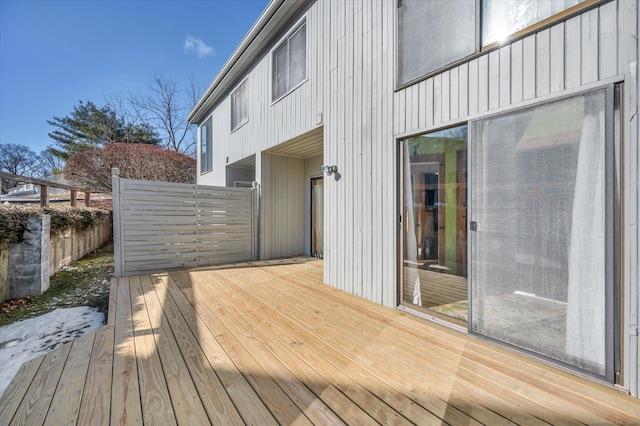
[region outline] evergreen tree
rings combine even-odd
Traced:
[[[145,143],[156,145],[159,141],[157,133],[146,124],[138,124],[126,123],[117,116],[116,112],[108,106],[98,107],[90,101],[84,102],[80,101],[78,106],[75,106],[72,113],[64,117],[56,117],[46,122],[57,129],[48,134],[56,143],[48,148],[49,152],[56,157],[66,160],[76,153],[99,147],[103,147],[112,142]]]

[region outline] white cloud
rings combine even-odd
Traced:
[[[183,47],[186,54],[193,52],[201,59],[207,56],[216,54],[213,47],[206,45],[202,39],[198,38],[188,35],[185,40]]]

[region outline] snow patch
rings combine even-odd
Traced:
[[[92,308],[84,306],[71,308],[60,308],[38,317],[17,322],[0,328],[0,397],[20,367],[23,363],[75,339],[104,325],[105,321],[105,315]]]

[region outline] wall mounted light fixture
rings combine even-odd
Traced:
[[[330,176],[338,171],[337,166],[333,165],[333,166],[326,165],[322,165],[321,168],[322,172],[328,176]]]

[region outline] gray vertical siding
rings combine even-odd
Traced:
[[[261,202],[260,209],[260,257],[264,259],[293,256],[303,254],[304,248],[302,236],[304,232],[304,160],[295,158],[263,153],[262,158]]]
[[[325,283],[388,306],[396,306],[396,190],[395,186],[396,152],[390,117],[394,117],[393,92],[393,35],[394,3],[361,1],[331,2],[316,2],[314,7],[320,9],[325,17],[330,16],[331,27],[327,38],[330,51],[328,77],[325,88],[325,163],[338,165],[340,179],[325,178]]]

